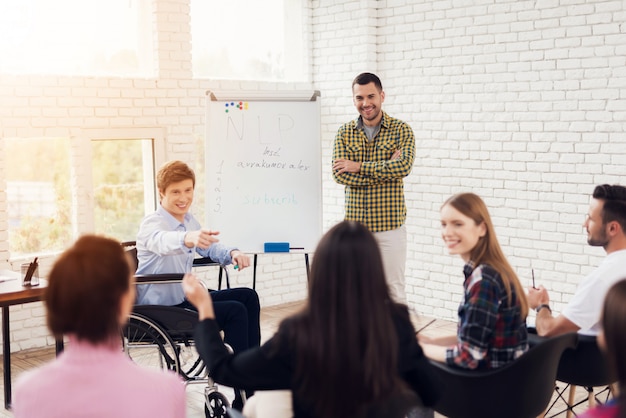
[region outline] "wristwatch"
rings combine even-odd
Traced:
[[[547,304],[541,304],[535,308],[536,313],[538,314],[542,309],[546,308],[550,313],[552,312],[550,306]]]

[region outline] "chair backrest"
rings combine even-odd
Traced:
[[[607,361],[605,356],[598,346],[596,336],[583,335],[579,335],[578,339],[578,343],[575,349],[567,350],[562,354],[557,372],[557,380],[566,383],[572,384],[578,386],[584,386],[589,387],[604,386],[614,382],[610,375]]]
[[[122,246],[127,253],[134,262],[134,268],[136,272],[138,265],[138,259],[137,255],[136,242],[134,241],[128,241],[120,243]]]
[[[569,333],[563,335],[547,339],[534,347],[514,361],[500,368],[482,371],[460,369],[433,362],[435,371],[441,380],[444,390],[434,409],[449,418],[502,418],[524,418],[537,417],[544,411],[552,397],[560,358],[564,350],[576,347],[577,333]]]

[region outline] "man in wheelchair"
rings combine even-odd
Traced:
[[[196,219],[189,211],[194,198],[195,175],[192,169],[182,161],[170,161],[160,168],[156,178],[160,201],[160,205],[156,211],[143,219],[137,237],[136,244],[138,263],[137,274],[190,273],[196,253],[224,265],[233,264],[240,270],[250,265],[249,257],[234,247],[229,247],[218,242],[217,236],[220,232],[203,229]],[[259,300],[255,290],[248,288],[234,288],[210,292],[215,308],[217,324],[224,333],[224,340],[236,353],[260,345]],[[178,282],[169,284],[143,284],[137,286],[137,304],[175,306],[195,310],[194,306],[186,300],[182,287]],[[241,409],[243,401],[237,389],[233,407]]]

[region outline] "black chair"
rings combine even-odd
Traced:
[[[585,409],[596,406],[596,402],[603,403],[597,398],[600,393],[606,394],[607,398],[612,393],[611,386],[614,381],[610,374],[606,358],[598,346],[596,336],[579,335],[577,347],[572,350],[566,350],[561,357],[556,375],[557,385],[555,389],[557,396],[548,409],[546,417],[560,399],[566,404],[567,418],[575,415],[574,408],[587,402]],[[584,387],[588,395],[586,399],[575,402],[576,386]],[[598,394],[594,394],[594,387],[604,387]],[[562,410],[549,416],[553,417],[565,412]],[[563,389],[559,387],[558,382],[566,383]],[[569,387],[568,400],[563,396]]]
[[[444,389],[440,399],[434,407],[435,411],[449,418],[527,418],[536,417],[544,412],[553,394],[559,360],[564,350],[575,347],[577,342],[577,333],[570,333],[548,339],[535,346],[516,360],[502,367],[483,371],[460,369],[436,362],[432,362],[436,373],[441,380]]]

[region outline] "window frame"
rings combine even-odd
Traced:
[[[143,144],[142,148],[144,179],[152,179],[144,182],[144,214],[152,213],[158,207],[158,195],[155,177],[157,169],[165,162],[165,128],[94,128],[92,129],[82,129],[80,137],[70,138],[69,150],[70,192],[72,201],[71,208],[71,234],[74,240],[85,233],[95,233],[95,207],[92,166],[93,154],[92,144],[97,141],[124,140],[134,140],[141,139],[151,141]],[[14,266],[26,260],[30,256],[12,253],[7,241],[8,262]],[[43,249],[36,253],[43,259],[57,256],[61,251]],[[7,157],[3,155],[1,160]]]
[[[155,177],[156,171],[165,161],[165,128],[105,128],[99,129],[95,128],[82,130],[86,137],[84,153],[82,153],[82,161],[89,161],[90,165],[80,161],[73,161],[72,166],[77,167],[77,175],[72,177],[77,184],[73,184],[73,191],[86,190],[88,195],[81,210],[76,210],[77,215],[72,224],[76,230],[75,236],[95,231],[95,206],[91,163],[93,159],[92,143],[98,141],[147,139],[152,141],[152,150],[148,149],[147,144],[143,144],[143,167],[145,179],[152,179],[144,183],[144,211],[146,215],[156,210],[158,203],[158,196]],[[79,197],[75,201],[80,202]]]

